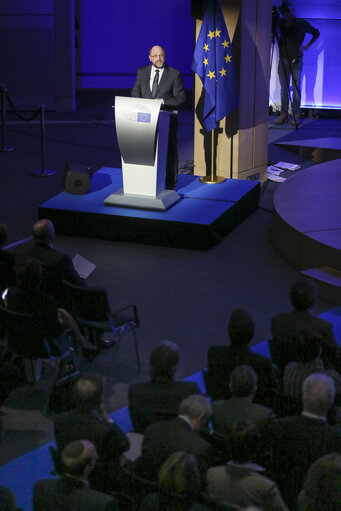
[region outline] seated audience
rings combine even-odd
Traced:
[[[8,232],[7,227],[4,223],[0,223],[0,291],[3,291],[9,287],[9,286],[14,285],[15,279],[14,268],[15,262],[15,258],[13,254],[2,248],[8,238]]]
[[[64,326],[70,330],[76,341],[83,349],[83,354],[90,358],[94,356],[98,353],[98,348],[92,344],[84,337],[75,321],[69,313],[64,309],[57,309],[57,305],[54,298],[40,290],[39,286],[42,278],[42,267],[38,260],[34,259],[29,259],[17,266],[16,271],[16,287],[10,287],[7,294],[5,301],[6,306],[11,310],[18,312],[33,314],[37,319],[37,326],[41,331],[41,335],[42,341],[47,338],[50,342],[52,354],[59,354],[64,352],[70,345],[70,341],[67,336],[63,327]],[[46,349],[44,345],[35,347],[37,351],[33,356],[46,356]]]
[[[177,416],[180,404],[184,398],[192,394],[200,394],[200,391],[196,383],[192,382],[174,381],[175,375],[180,359],[178,346],[174,343],[170,341],[164,341],[152,351],[149,361],[149,372],[151,379],[149,382],[134,384],[129,387],[129,409],[134,431],[143,434],[147,426],[159,421],[172,419]]]
[[[88,481],[89,476],[96,464],[98,456],[96,448],[91,442],[84,440],[79,440],[70,443],[64,447],[61,457],[63,469],[63,474],[57,479],[47,479],[36,482],[34,486],[33,501],[33,511],[97,511],[101,510],[110,511],[118,511],[119,508],[115,500],[110,496],[90,488]]]
[[[276,399],[278,388],[278,384],[275,371],[270,360],[266,357],[252,352],[249,345],[254,335],[254,324],[251,315],[246,311],[242,309],[237,309],[231,315],[228,325],[228,329],[231,346],[217,346],[211,347],[208,351],[208,393],[213,400],[224,399],[229,399],[231,395],[229,387],[229,379],[231,371],[236,367],[242,365],[250,365],[256,372],[258,379],[257,401],[265,405],[271,406]]]
[[[214,401],[212,405],[212,424],[215,432],[226,435],[230,434],[232,424],[246,420],[252,420],[260,430],[266,425],[269,420],[274,419],[275,415],[273,410],[262,405],[253,402],[257,391],[257,375],[251,366],[243,365],[237,367],[231,372],[229,386],[232,396],[229,400],[224,400]]]
[[[32,230],[33,240],[23,244],[18,245],[15,252],[16,264],[32,258],[37,259],[42,264],[43,272],[43,278],[41,286],[42,290],[56,298],[58,306],[63,306],[62,295],[62,280],[64,279],[76,285],[86,287],[86,280],[80,277],[73,265],[71,258],[67,255],[60,252],[53,247],[55,232],[53,223],[49,220],[45,219],[41,219],[34,224]]]
[[[295,339],[297,333],[305,329],[313,331],[321,335],[322,339],[322,352],[321,357],[326,368],[337,368],[341,367],[340,360],[340,350],[335,339],[332,324],[324,319],[313,315],[311,311],[317,297],[317,291],[313,282],[305,280],[299,280],[292,285],[290,292],[290,297],[294,310],[287,313],[280,313],[273,316],[271,320],[271,332],[272,336],[271,347],[271,355],[279,370],[282,376],[285,366],[289,363],[296,360],[296,346]]]
[[[264,475],[265,469],[253,462],[250,458],[250,453],[253,449],[254,444],[258,442],[259,438],[258,427],[251,421],[242,421],[244,422],[235,423],[232,428],[232,458],[226,465],[210,468],[207,473],[207,493],[215,499],[228,505],[233,504],[242,507],[254,504],[262,509],[269,511],[287,511],[287,508],[283,500],[275,482]]]
[[[201,485],[200,476],[195,458],[190,454],[183,452],[175,452],[164,463],[160,469],[158,478],[161,485],[161,492],[147,495],[139,509],[141,511],[148,511],[166,509],[180,511],[205,511],[208,509],[198,501],[201,499],[200,491]]]
[[[295,339],[296,349],[295,347],[296,357],[296,362],[290,362],[285,368],[283,380],[283,386],[285,394],[295,400],[301,400],[303,383],[308,376],[313,373],[321,373],[328,374],[334,380],[335,388],[335,402],[340,404],[341,396],[341,376],[336,370],[325,370],[323,361],[320,356],[321,352],[321,346],[322,340],[321,335],[310,330],[305,329],[298,333]]]
[[[292,510],[296,509],[297,497],[302,487],[304,478],[311,464],[318,458],[328,453],[341,449],[341,429],[327,424],[327,413],[334,401],[335,391],[334,381],[327,374],[314,374],[305,379],[303,386],[303,410],[300,416],[285,417],[274,421],[263,432],[264,444],[264,463],[268,470],[270,475],[277,483],[282,494],[285,498],[289,508]]]
[[[299,495],[298,504],[299,511],[335,511],[341,509],[341,457],[340,453],[330,453],[316,460],[308,470],[302,490]]]
[[[86,439],[94,444],[99,456],[98,461],[90,477],[90,486],[103,492],[116,491],[122,474],[121,467],[125,462],[124,454],[129,448],[129,440],[119,427],[109,417],[105,409],[103,395],[103,388],[101,380],[94,375],[82,375],[76,382],[74,388],[75,397],[78,407],[74,410],[55,417],[54,424],[55,437],[59,453],[61,453],[68,443],[77,440]]]
[[[209,401],[201,395],[191,395],[184,399],[180,405],[178,417],[170,421],[166,421],[155,423],[147,427],[142,444],[142,452],[140,457],[136,461],[136,470],[138,474],[150,480],[156,480],[158,471],[167,458],[175,452],[182,451],[192,454],[196,459],[201,475],[204,476],[208,468],[214,464],[214,459],[215,451],[209,442],[201,437],[200,433],[209,420],[211,413],[211,407]]]

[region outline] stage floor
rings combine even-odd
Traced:
[[[180,174],[176,190],[181,197],[180,201],[166,211],[158,211],[110,206],[104,204],[103,200],[122,187],[122,171],[118,168],[102,167],[91,177],[91,188],[86,195],[74,195],[64,191],[39,206],[38,213],[40,218],[48,218],[53,221],[58,234],[110,240],[135,242],[183,248],[206,249],[220,242],[222,238],[232,230],[257,208],[260,195],[260,183],[256,181],[238,180],[227,180],[221,184],[205,184],[200,182],[198,176]]]

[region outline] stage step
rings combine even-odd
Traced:
[[[314,280],[316,284],[318,291],[318,297],[336,304],[341,304],[341,272],[333,268],[326,266],[322,266],[324,267],[319,267],[302,270],[300,273]]]

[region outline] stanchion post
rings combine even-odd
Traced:
[[[33,171],[32,175],[40,177],[41,177],[53,175],[56,173],[52,170],[46,170],[45,167],[45,113],[44,113],[46,105],[41,104],[40,106],[39,104],[40,112],[40,122],[41,144],[41,169]]]
[[[1,152],[9,152],[14,150],[14,147],[6,147],[5,142],[5,133],[6,115],[5,98],[5,94],[7,91],[6,86],[5,84],[1,84],[1,135],[2,137]]]

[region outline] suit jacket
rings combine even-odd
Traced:
[[[292,361],[296,361],[294,344],[291,341],[295,333],[305,329],[309,329],[314,331],[322,336],[322,358],[326,367],[340,367],[340,351],[333,332],[333,325],[325,319],[315,316],[308,310],[302,311],[294,311],[287,313],[279,313],[272,317],[271,322],[271,328],[272,340],[270,346],[272,358],[282,373],[286,365]]]
[[[0,291],[2,291],[10,286],[13,286],[15,283],[15,271],[14,273],[15,259],[14,254],[9,252],[6,250],[0,249]]]
[[[230,400],[224,400],[214,401],[212,405],[212,416],[211,418],[214,430],[221,434],[229,434],[231,424],[241,421],[247,420],[251,420],[262,430],[269,420],[273,420],[275,417],[273,410],[260,404],[254,403],[245,398],[233,396]]]
[[[163,98],[165,107],[177,107],[185,102],[185,93],[181,73],[177,70],[167,65],[166,64],[160,80],[156,96],[156,98]],[[152,97],[150,89],[150,77],[152,65],[148,65],[138,69],[136,81],[131,92],[131,97],[147,98],[151,99]]]
[[[263,475],[261,467],[251,464],[236,465],[229,462],[226,466],[221,466],[210,468],[207,474],[207,493],[212,497],[226,504],[232,504],[245,508],[250,505],[258,506],[269,511],[288,511],[284,503],[276,483]]]
[[[154,423],[175,418],[178,414],[179,406],[183,399],[192,394],[199,394],[201,393],[196,383],[192,382],[173,381],[164,383],[151,381],[143,383],[131,385],[129,388],[129,411],[133,426],[135,432],[144,433],[147,426]]]
[[[278,419],[274,421],[263,431],[264,445],[263,451],[265,456],[263,463],[267,468],[271,478],[275,480],[290,509],[295,509],[298,494],[302,487],[305,476],[311,464],[320,457],[330,452],[341,451],[341,429],[330,426],[322,420],[306,417],[301,415]]]
[[[17,264],[25,260],[32,258],[39,260],[43,268],[43,281],[40,288],[47,293],[55,297],[58,301],[59,306],[62,294],[61,284],[63,279],[79,286],[85,287],[86,283],[85,279],[81,278],[74,268],[71,258],[67,255],[62,253],[48,245],[34,242],[29,242],[17,247],[15,254]]]
[[[117,484],[121,476],[120,456],[129,449],[129,440],[119,427],[116,424],[104,422],[97,414],[91,411],[84,411],[77,409],[57,416],[54,421],[54,427],[55,437],[59,453],[61,453],[63,449],[69,442],[82,439],[91,441],[96,447],[99,457],[98,461],[89,478],[91,486],[101,491],[114,491]]]
[[[86,484],[79,480],[65,476],[58,479],[51,479],[41,480],[35,483],[33,495],[33,511],[102,511],[118,511],[118,506],[111,496],[89,488]]]
[[[142,452],[136,463],[137,473],[147,479],[156,480],[158,471],[161,466],[171,454],[180,451],[184,451],[193,455],[197,461],[200,473],[204,477],[208,468],[214,464],[214,451],[210,443],[203,439],[198,433],[194,432],[189,424],[183,418],[178,417],[170,421],[166,421],[153,424],[146,429],[142,445]]]
[[[224,345],[220,346],[213,346],[208,351],[208,394],[215,400],[229,399],[231,395],[229,387],[230,372],[239,365],[250,365],[256,372],[258,379],[257,401],[266,405],[272,403],[276,396],[278,385],[275,371],[270,360],[266,357],[252,352],[248,346],[242,347],[231,345],[229,346]]]

